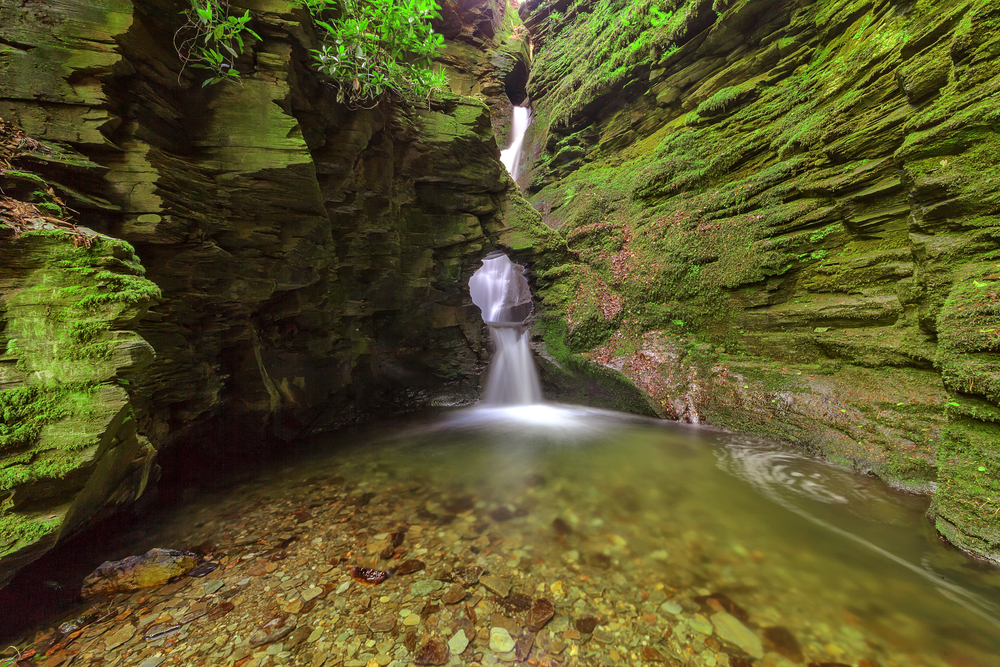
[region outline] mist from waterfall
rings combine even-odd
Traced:
[[[495,350],[488,372],[484,403],[492,406],[536,404],[542,400],[541,389],[524,321],[532,310],[531,294],[522,269],[501,252],[493,252],[483,260],[483,265],[472,277],[469,284],[472,300],[482,311],[484,321],[488,326]]]
[[[530,123],[530,110],[526,107],[514,107],[513,112],[510,133],[511,143],[509,147],[501,152],[501,161],[513,179],[517,180],[521,159],[521,154],[525,135]]]

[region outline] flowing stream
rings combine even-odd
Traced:
[[[315,664],[314,650],[324,650],[333,664],[405,667],[414,663],[415,648],[405,649],[407,633],[416,633],[417,645],[436,637],[447,643],[461,627],[472,642],[454,664],[507,664],[489,640],[493,626],[533,639],[529,658],[554,666],[680,664],[687,666],[829,664],[871,667],[991,667],[1000,665],[1000,576],[993,567],[972,560],[941,542],[924,517],[927,501],[768,441],[726,432],[577,407],[546,404],[452,410],[299,443],[293,457],[219,464],[219,473],[186,490],[184,502],[161,507],[130,530],[108,531],[71,550],[73,562],[119,558],[154,546],[188,548],[210,541],[220,567],[203,579],[101,605],[121,618],[107,630],[86,628],[78,649],[130,623],[140,630],[114,653],[101,653],[107,662],[126,649],[134,657],[118,664],[140,664],[135,657],[169,649],[193,664],[227,664],[272,609],[293,608],[309,642],[284,645],[292,653],[273,665]],[[351,582],[351,566],[393,570],[409,559],[420,560],[424,570],[392,576],[374,588]],[[465,590],[465,602],[453,603],[453,569],[482,566],[493,578]],[[529,629],[525,605],[540,599],[554,604],[555,616],[538,633]],[[219,622],[184,611],[229,601],[235,608]],[[86,607],[70,604],[47,620],[47,628],[86,614]],[[396,619],[399,633],[372,633],[368,626],[383,618]],[[38,576],[57,581],[67,592],[80,585],[63,571]],[[23,609],[24,602],[0,596],[0,611]],[[166,647],[151,629],[178,628]],[[39,583],[26,599],[33,603],[53,591]],[[305,607],[298,595],[314,596],[318,586],[331,592]],[[506,598],[486,586],[512,586]],[[40,635],[30,634],[17,645],[24,649]]]
[[[521,155],[525,134],[530,124],[530,110],[526,107],[514,107],[512,117],[510,132],[511,143],[509,147],[501,152],[501,160],[508,172],[516,182],[521,160]]]

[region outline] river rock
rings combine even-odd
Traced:
[[[480,583],[489,590],[501,598],[507,597],[511,589],[511,584],[503,578],[493,575],[486,575],[479,579]]]
[[[194,555],[174,550],[153,548],[141,556],[131,556],[118,561],[107,561],[84,579],[80,595],[85,599],[110,596],[117,593],[162,586],[172,579],[185,574],[195,568],[197,561]]]
[[[439,580],[425,580],[414,583],[410,588],[410,594],[414,597],[425,597],[442,588],[444,583]]]
[[[464,630],[459,629],[448,642],[449,648],[452,654],[457,656],[464,652],[468,645],[469,641]]]
[[[120,646],[132,638],[136,631],[135,626],[128,624],[113,632],[105,641],[105,646],[106,650],[111,650]]]
[[[723,641],[739,648],[752,657],[760,658],[764,655],[763,645],[756,635],[733,616],[726,612],[719,612],[712,616],[711,620],[716,632],[717,637]]]
[[[416,665],[443,665],[448,662],[449,654],[449,647],[443,642],[437,639],[432,639],[424,644],[419,650],[415,658]]]
[[[507,630],[497,627],[493,627],[490,631],[490,639],[489,646],[492,651],[499,653],[506,653],[511,651],[515,648],[516,643]]]
[[[252,634],[248,641],[251,647],[256,647],[275,642],[291,633],[295,629],[296,623],[296,616],[286,613],[281,613],[262,622],[259,629]]]

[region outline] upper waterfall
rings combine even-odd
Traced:
[[[530,123],[530,109],[526,107],[514,107],[513,111],[510,134],[511,142],[508,148],[501,152],[501,160],[513,179],[517,180],[522,149],[525,135]]]

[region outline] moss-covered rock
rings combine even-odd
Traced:
[[[128,390],[129,379],[153,360],[153,349],[132,329],[160,294],[158,288],[143,276],[144,270],[128,243],[102,236],[83,237],[65,230],[29,231],[14,239],[11,230],[0,227],[0,242],[5,248],[0,263],[0,347],[5,350],[0,360],[0,584],[18,568],[38,557],[59,539],[80,529],[104,509],[133,500],[142,493],[151,475],[155,450],[137,432]]]
[[[536,120],[529,135],[529,200],[577,257],[547,269],[539,285],[547,315],[567,323],[563,345],[628,375],[668,417],[707,421],[797,442],[906,488],[930,490],[936,481],[941,524],[958,544],[994,555],[997,515],[976,514],[970,502],[986,503],[993,493],[971,475],[989,459],[985,406],[997,406],[994,331],[1000,331],[994,296],[1000,215],[996,97],[1000,84],[995,35],[1000,13],[987,0],[916,1],[901,13],[893,4],[835,0],[799,4],[773,0],[646,2],[594,0],[578,3],[529,2],[520,11],[535,44],[535,63],[528,86]],[[977,401],[976,416],[953,411]]]

